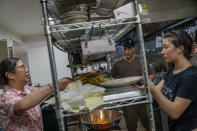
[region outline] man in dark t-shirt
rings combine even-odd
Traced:
[[[135,56],[135,54],[133,60],[129,61],[127,59],[123,58],[119,60],[114,64],[112,69],[111,72],[112,77],[125,78],[125,77],[138,76],[142,76],[142,72],[141,67],[140,58],[139,56]],[[153,76],[152,73],[153,75],[153,73],[149,66],[148,67],[149,76],[152,80]]]
[[[132,39],[126,39],[123,43],[122,41],[124,56],[125,57],[121,59],[116,62],[113,66],[111,72],[112,77],[117,78],[122,78],[134,76],[142,76],[142,72],[140,58],[139,56],[134,55],[135,47],[135,45]],[[127,125],[128,131],[136,131],[137,129],[137,122],[138,116],[146,129],[148,130],[149,128],[147,114],[147,110],[145,105],[134,105],[136,106],[125,107],[123,108],[125,120]],[[150,79],[152,80],[154,76],[152,71],[148,65],[149,80]]]

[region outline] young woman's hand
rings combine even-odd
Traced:
[[[154,83],[150,80],[148,80],[148,82],[150,89],[151,92],[154,92],[157,88]],[[144,85],[140,86],[136,84],[134,84],[134,88],[135,87],[139,89],[144,90],[145,86],[144,88]]]

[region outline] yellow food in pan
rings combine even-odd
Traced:
[[[104,78],[104,77],[100,75],[95,72],[89,72],[85,74],[84,74],[77,79],[77,80],[81,80],[83,84],[87,83],[97,85],[101,84],[101,83],[109,80],[109,78]]]

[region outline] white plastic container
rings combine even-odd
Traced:
[[[116,19],[120,19],[125,18],[135,17],[136,16],[135,7],[134,9],[134,4],[135,3],[131,2],[118,8],[113,11]]]

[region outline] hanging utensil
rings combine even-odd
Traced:
[[[105,29],[106,35],[109,45],[112,45],[112,41],[110,37],[106,26]]]
[[[88,31],[86,29],[84,38],[85,44],[85,48],[88,48]]]

